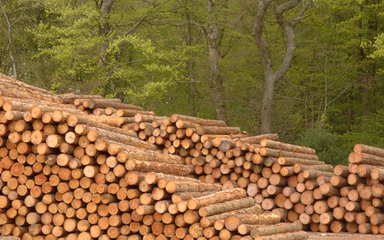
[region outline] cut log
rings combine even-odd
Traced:
[[[256,204],[253,198],[249,197],[247,198],[239,199],[228,201],[222,203],[212,204],[211,205],[200,208],[198,212],[201,217],[205,217],[209,216],[237,210],[242,209],[248,208]]]
[[[261,227],[255,229],[251,231],[251,236],[255,238],[257,237],[264,236],[276,235],[277,234],[289,232],[293,232],[300,231],[302,228],[301,224],[297,223],[282,223],[274,225]]]

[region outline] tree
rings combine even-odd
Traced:
[[[3,6],[3,14],[7,27],[8,46],[9,56],[10,60],[12,64],[12,70],[14,79],[15,78],[17,78],[17,74],[16,61],[13,54],[12,45],[13,40],[12,35],[12,25],[10,21],[7,13],[5,8]],[[5,6],[4,2],[3,5],[4,6]]]
[[[160,49],[154,45],[153,41],[144,34],[141,35],[133,31],[140,24],[136,24],[136,18],[142,19],[142,12],[127,15],[126,10],[132,5],[125,6],[125,2],[106,0],[93,2],[89,1],[76,1],[68,3],[46,0],[40,3],[45,12],[45,20],[32,30],[38,45],[38,52],[34,57],[38,59],[45,59],[55,65],[50,77],[59,83],[58,91],[72,91],[79,90],[85,93],[96,92],[111,97],[118,97],[130,102],[141,102],[150,96],[158,101],[166,90],[173,82],[177,75],[179,66],[168,63],[173,52]],[[153,5],[140,7],[140,11],[153,9]]]
[[[210,83],[211,92],[212,100],[215,106],[216,118],[220,120],[227,121],[227,116],[226,111],[223,85],[223,77],[220,68],[220,57],[219,48],[221,43],[222,35],[221,37],[222,31],[221,32],[218,25],[216,0],[208,0],[208,11],[209,25],[206,31],[209,55]],[[224,4],[227,5],[226,0]]]
[[[274,99],[274,91],[276,83],[284,77],[288,71],[291,64],[294,58],[296,46],[295,41],[295,33],[294,29],[303,17],[305,12],[310,6],[312,2],[309,0],[304,2],[301,0],[293,0],[285,1],[279,4],[276,4],[277,1],[269,0],[259,0],[257,12],[254,24],[254,38],[259,49],[261,63],[263,68],[264,86],[261,114],[261,129],[263,133],[271,132],[272,118],[272,110]],[[274,70],[272,63],[271,55],[267,40],[265,36],[265,30],[266,14],[269,9],[273,12],[275,20],[283,32],[286,39],[286,51],[282,62],[277,69]],[[285,15],[295,10],[295,8],[300,4],[302,4],[302,8],[297,12],[295,17],[288,19]]]

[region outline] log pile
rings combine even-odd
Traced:
[[[333,217],[345,222],[346,230],[350,232],[380,234],[384,234],[384,204],[383,200],[384,196],[384,149],[374,147],[361,144],[356,144],[353,149],[348,158],[349,163],[348,167],[339,165],[335,167],[335,173],[340,180],[340,191],[338,196],[338,205],[333,212]]]
[[[223,189],[222,184],[204,183],[193,177],[196,169],[192,164],[185,164],[187,158],[158,151],[156,146],[149,141],[140,141],[135,132],[130,131],[136,116],[142,116],[140,123],[151,121],[161,122],[168,118],[158,117],[135,106],[123,104],[116,100],[108,100],[95,96],[54,95],[46,91],[24,84],[13,79],[1,76],[0,89],[0,113],[0,234],[16,236],[25,239],[223,239],[307,239],[307,234],[302,231],[299,223],[280,223],[281,215],[264,211],[245,190],[240,188]],[[197,127],[199,134],[212,134],[227,133],[244,135],[234,128],[213,126],[211,127]],[[109,107],[112,113],[106,112]]]
[[[314,212],[314,199],[312,195],[314,191],[319,192],[319,185],[330,178],[333,174],[333,167],[319,160],[314,149],[280,142],[276,134],[270,134],[255,136],[249,136],[237,129],[227,127],[224,122],[190,117],[176,114],[158,120],[154,120],[150,123],[143,121],[139,113],[135,118],[138,122],[131,126],[141,139],[159,146],[166,153],[176,153],[182,157],[187,164],[194,166],[194,175],[199,178],[202,182],[222,184],[224,189],[242,188],[246,190],[247,196],[251,197],[267,211],[273,211],[291,222],[300,220],[306,225],[311,224],[304,219],[306,214],[311,216]],[[318,200],[328,197],[325,195],[318,196]],[[216,132],[206,132],[214,128]]]
[[[141,139],[157,145],[166,153],[175,153],[183,157],[186,163],[194,167],[194,175],[204,182],[223,184],[224,189],[242,188],[246,190],[248,196],[254,198],[255,202],[261,205],[263,210],[272,211],[278,214],[289,222],[301,222],[307,230],[325,232],[339,232],[344,231],[366,233],[383,234],[384,225],[381,221],[383,203],[381,194],[384,187],[380,181],[384,181],[384,153],[378,149],[362,145],[356,145],[355,152],[350,155],[350,166],[337,166],[334,170],[333,166],[320,161],[314,149],[280,142],[277,135],[272,134],[257,136],[248,136],[244,133],[228,127],[221,121],[194,118],[175,114],[161,119],[143,118],[138,114],[135,118],[137,123],[130,125],[130,129],[135,131]],[[206,132],[202,129],[215,129],[217,132]],[[376,193],[372,195],[372,187]],[[373,223],[369,220],[373,215]],[[366,216],[365,208],[369,209]]]

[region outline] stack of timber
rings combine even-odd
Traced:
[[[230,239],[307,239],[307,234],[302,231],[299,223],[279,223],[282,216],[268,212],[263,213],[261,207],[242,189],[223,190],[220,184],[203,183],[193,177],[194,167],[185,163],[183,158],[158,151],[155,145],[138,139],[135,132],[124,129],[127,116],[94,115],[88,109],[69,104],[77,99],[91,99],[104,109],[113,106],[119,109],[143,111],[128,104],[126,108],[116,102],[90,96],[55,95],[7,77],[0,77],[0,110],[0,234],[17,236],[23,239]]]
[[[353,149],[348,158],[349,163],[348,167],[339,165],[335,167],[335,173],[340,180],[340,187],[339,199],[337,208],[333,212],[333,217],[342,220],[346,222],[346,231],[353,232],[379,234],[384,234],[384,204],[383,200],[384,196],[384,149],[374,147],[361,144],[356,144]]]
[[[194,166],[194,175],[199,178],[202,182],[222,184],[224,189],[242,188],[246,190],[247,196],[251,197],[265,210],[274,212],[291,222],[300,220],[306,225],[310,225],[311,221],[307,221],[314,212],[314,205],[313,191],[319,192],[319,185],[325,181],[328,182],[333,173],[333,167],[319,160],[314,149],[280,142],[277,134],[268,134],[256,136],[248,136],[236,128],[227,127],[223,121],[203,119],[175,114],[158,120],[154,120],[150,123],[143,121],[139,113],[135,118],[136,124],[133,129],[141,139],[157,145],[166,153],[176,153],[182,157],[186,164]],[[322,200],[327,195],[320,195],[317,200]],[[146,131],[150,134],[142,134]]]

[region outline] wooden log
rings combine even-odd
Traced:
[[[264,134],[255,136],[245,137],[241,138],[241,141],[254,144],[259,144],[262,139],[268,139],[276,141],[280,140],[277,134],[272,133],[270,134]]]
[[[293,169],[294,173],[298,173],[307,170],[315,170],[319,171],[332,172],[333,170],[333,166],[328,164],[314,165],[308,165],[308,166],[300,164],[295,164],[293,167]]]
[[[169,117],[169,118],[172,123],[176,123],[178,120],[192,122],[198,124],[209,126],[219,126],[223,127],[227,126],[225,122],[220,120],[203,119],[201,118],[194,117],[183,115],[178,114],[174,114]]]
[[[262,211],[261,207],[259,205],[255,205],[255,206],[247,208],[237,210],[223,213],[221,214],[204,217],[200,220],[200,224],[203,228],[211,226],[217,221],[221,219],[223,220],[227,217],[232,215],[245,214],[260,214]]]
[[[122,162],[126,162],[129,159],[134,159],[142,161],[147,161],[163,163],[178,164],[184,164],[183,160],[179,157],[172,155],[164,154],[154,151],[150,151],[148,150],[144,151],[140,149],[128,147],[126,147],[120,150],[116,150],[118,151],[116,158],[117,157],[118,161]],[[115,152],[115,149],[111,151]]]
[[[375,180],[384,181],[384,169],[381,169],[376,167],[376,168],[371,169],[370,172],[370,177]]]
[[[321,161],[314,160],[310,160],[298,158],[283,157],[279,157],[278,160],[277,160],[280,165],[290,166],[294,166],[295,164],[312,165],[325,165],[325,163]]]
[[[242,209],[248,208],[256,204],[253,198],[249,197],[248,198],[238,199],[233,200],[224,202],[223,203],[211,204],[211,205],[200,208],[198,212],[201,217],[205,217],[209,216],[237,210]]]
[[[251,232],[251,236],[254,238],[262,236],[267,236],[279,234],[281,233],[292,232],[300,231],[302,228],[301,224],[297,223],[282,223],[274,225],[269,226],[265,226],[254,229]]]
[[[240,199],[246,197],[246,193],[244,189],[237,188],[230,190],[222,191],[204,196],[190,199],[187,204],[188,204],[188,209],[195,210],[212,204],[219,203],[236,199]]]
[[[354,152],[359,153],[365,153],[378,156],[384,157],[384,150],[380,148],[370,146],[362,144],[355,144],[354,148]]]
[[[384,166],[384,157],[381,157],[365,153],[359,153],[353,152],[349,155],[348,159],[350,163],[355,163],[373,165]]]
[[[268,139],[263,139],[259,142],[262,147],[266,147],[270,148],[277,149],[294,152],[300,153],[311,154],[316,154],[316,152],[315,150],[311,148],[294,145],[280,142]]]
[[[260,154],[263,156],[267,156],[279,158],[277,157],[285,157],[300,158],[310,160],[318,160],[318,156],[313,154],[306,154],[293,152],[270,148],[261,148],[260,150]]]
[[[200,134],[198,135],[211,134],[225,134],[223,135],[230,134],[237,134],[241,133],[241,132],[240,128],[236,127],[222,127],[212,126],[208,126],[198,125],[200,126],[196,126],[196,133]]]
[[[186,182],[180,181],[176,181],[170,180],[166,185],[166,191],[170,193],[180,192],[184,192],[189,191],[196,192],[213,191],[217,191],[222,189],[223,188],[219,185],[215,184],[208,184],[198,183],[187,181]]]
[[[126,161],[125,166],[128,171],[132,171],[132,170],[144,172],[158,172],[167,174],[171,174],[183,176],[187,176],[190,175],[193,171],[193,167],[179,164],[171,164],[165,163],[151,162],[130,159]]]
[[[80,102],[88,102],[89,106],[87,106],[91,109],[96,108],[104,108],[111,107],[117,109],[127,109],[140,110],[144,110],[140,107],[136,106],[119,102],[120,101],[105,99],[97,99],[93,98],[95,99],[76,99]]]

